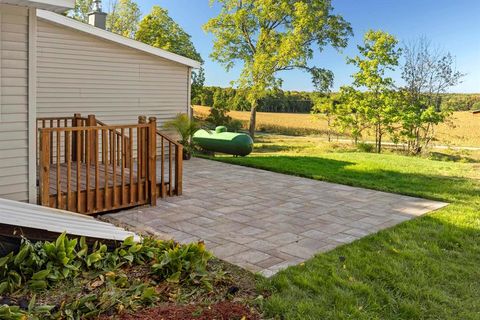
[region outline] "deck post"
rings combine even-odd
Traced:
[[[137,134],[139,137],[138,145],[137,146],[137,153],[139,157],[141,157],[142,161],[138,160],[141,165],[140,168],[140,172],[136,173],[143,179],[146,175],[146,164],[148,160],[143,158],[148,156],[148,150],[145,150],[146,141],[147,137],[145,133],[145,128],[138,128],[138,130]],[[146,116],[142,116],[144,115],[138,117],[138,123],[141,124],[146,124],[147,120]]]
[[[72,121],[72,127],[78,127],[79,125],[79,118],[81,118],[81,114],[79,113],[75,113],[73,118]],[[72,150],[77,150],[77,143],[78,143],[76,134],[72,134]],[[77,156],[76,152],[72,152],[72,161],[77,161]]]
[[[148,173],[150,185],[150,206],[156,206],[157,195],[156,172],[156,146],[157,148],[156,138],[157,132],[156,134],[157,126],[156,121],[157,121],[156,117],[149,117],[148,142],[148,157],[149,161],[148,168]]]
[[[97,131],[86,131],[87,137],[88,135],[87,139],[89,139],[89,146],[90,150],[89,151],[90,159],[87,160],[92,164],[95,164],[95,159],[97,156],[95,152],[96,148],[96,145]],[[87,121],[87,125],[88,127],[97,126],[95,115],[90,114],[92,115],[88,115]]]
[[[49,206],[49,189],[50,185],[49,181],[50,177],[50,151],[51,149],[50,132],[41,129],[40,136],[40,150],[39,161],[40,175],[39,179],[40,193],[40,204],[43,206]]]
[[[175,150],[176,148],[175,169],[175,194],[178,196],[182,195],[183,181],[182,183],[183,169],[183,147],[181,144],[177,144]]]

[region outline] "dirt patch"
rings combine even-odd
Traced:
[[[259,314],[253,309],[241,304],[225,301],[208,306],[192,305],[166,305],[140,311],[133,314],[126,314],[119,317],[116,319],[127,320],[181,320],[248,320],[255,320],[260,319]],[[110,318],[99,318],[105,320]]]

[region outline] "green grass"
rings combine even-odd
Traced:
[[[341,149],[334,145],[323,144],[304,138],[291,138],[265,137],[260,139],[255,153],[245,158],[217,157],[221,161],[328,181],[450,202],[449,206],[425,216],[401,224],[324,254],[319,254],[302,265],[291,267],[268,280],[262,281],[261,286],[269,288],[273,294],[265,300],[263,307],[266,316],[282,319],[480,319],[480,179],[478,162],[464,163],[460,161],[441,161],[418,157],[411,157],[390,153],[380,155]]]

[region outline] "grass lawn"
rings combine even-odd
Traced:
[[[323,254],[319,254],[302,265],[288,268],[270,279],[262,282],[260,286],[270,288],[273,294],[266,299],[263,308],[267,316],[283,319],[480,319],[480,164],[470,159],[470,163],[434,160],[426,158],[404,156],[391,153],[378,155],[341,149],[331,151],[332,145],[313,142],[307,138],[264,137],[257,140],[255,153],[245,158],[217,157],[220,161],[328,181],[450,202],[449,206],[428,215],[407,222]]]

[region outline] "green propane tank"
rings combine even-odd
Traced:
[[[193,141],[206,151],[217,152],[241,156],[245,156],[251,153],[253,149],[253,140],[248,134],[228,132],[226,126],[217,126],[215,131],[203,130],[203,129],[196,131],[193,137]]]

